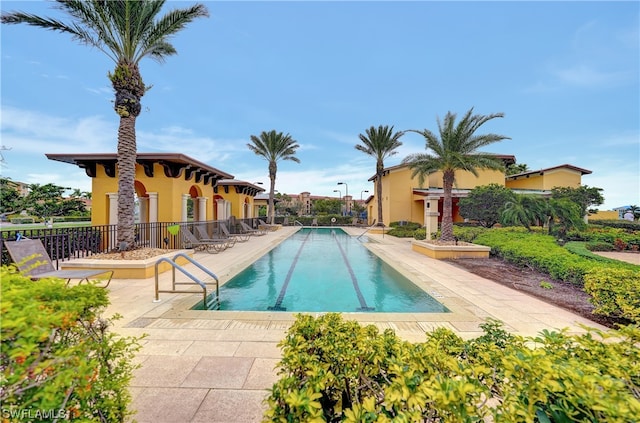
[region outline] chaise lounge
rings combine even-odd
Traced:
[[[181,226],[180,230],[186,247],[195,249],[197,251],[205,251],[211,254],[215,254],[219,252],[224,251],[228,247],[228,243],[224,240],[214,239],[208,239],[202,240],[197,238],[190,230],[183,226]]]
[[[114,271],[110,270],[57,270],[51,260],[40,239],[32,239],[22,238],[15,241],[4,241],[10,256],[18,269],[22,274],[29,277],[34,280],[53,277],[56,278],[65,279],[68,285],[71,280],[79,280],[78,284],[93,279],[101,279],[96,276],[107,275],[106,284],[101,288],[107,288],[111,281]]]

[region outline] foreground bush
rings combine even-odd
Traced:
[[[107,330],[111,321],[101,318],[100,314],[108,304],[108,298],[105,290],[92,285],[66,287],[63,281],[56,279],[45,279],[34,282],[18,274],[13,267],[3,266],[0,270],[2,297],[2,336],[0,352],[0,368],[2,372],[0,395],[3,421],[54,421],[123,422],[131,413],[126,409],[131,399],[127,389],[135,366],[130,362],[139,347],[136,339],[116,337]]]
[[[356,322],[342,320],[339,314],[329,313],[316,319],[307,315],[299,315],[280,345],[283,349],[279,381],[271,389],[264,421],[283,422],[321,421],[372,422],[408,421],[475,422],[486,420],[500,422],[556,422],[587,421],[634,422],[640,414],[640,327],[630,326],[606,333],[594,331],[582,336],[570,336],[563,332],[542,332],[538,338],[524,338],[507,334],[498,322],[492,321],[483,325],[484,335],[466,342],[448,329],[439,329],[427,334],[426,342],[414,344],[400,340],[390,329],[380,334],[375,326],[362,327]]]
[[[585,276],[585,291],[592,296],[591,302],[596,306],[594,313],[624,318],[636,323],[640,324],[640,285],[638,273],[630,270],[615,269],[615,270],[603,268],[594,270]]]

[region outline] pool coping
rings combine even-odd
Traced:
[[[458,332],[468,332],[467,336],[477,335],[481,333],[480,325],[491,315],[463,292],[457,292],[438,278],[431,277],[424,269],[445,266],[454,269],[452,265],[411,250],[412,239],[398,238],[383,234],[367,234],[368,242],[363,242],[364,246],[424,291],[446,307],[450,311],[445,313],[433,312],[424,313],[410,312],[403,313],[393,312],[339,312],[343,317],[365,323],[388,322],[422,322],[424,326],[432,327],[439,324],[449,327]],[[154,318],[165,319],[185,319],[257,322],[273,322],[273,326],[279,328],[294,321],[298,314],[319,316],[328,312],[249,311],[225,311],[195,310],[191,309],[201,298],[201,293],[194,294],[175,299],[170,308],[159,315],[154,313]],[[226,268],[222,278],[221,286],[265,254],[302,228],[300,227],[283,227],[271,234],[276,235],[271,242],[253,250],[241,260]],[[359,236],[364,234],[362,228],[348,227],[339,227],[351,236]],[[520,327],[504,322],[506,330],[517,333],[523,332]],[[471,283],[481,278],[463,271]],[[198,260],[206,260],[206,253],[200,253],[193,257]],[[581,319],[579,324],[596,324],[585,319]],[[581,328],[573,326],[572,331],[583,332]],[[544,329],[561,329],[546,325]],[[472,294],[478,290],[471,288]],[[410,254],[415,255],[408,260]]]

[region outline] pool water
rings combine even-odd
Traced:
[[[220,310],[310,312],[449,312],[444,306],[367,249],[358,238],[350,236],[340,229],[328,228],[303,228],[234,277],[220,288]],[[202,301],[193,308],[202,309]]]

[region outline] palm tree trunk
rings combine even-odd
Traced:
[[[270,188],[269,197],[268,209],[267,216],[268,217],[267,222],[274,225],[274,206],[275,186],[277,167],[276,162],[270,162],[269,167]]]
[[[443,208],[443,216],[441,226],[441,233],[440,240],[445,241],[454,241],[452,214],[452,191],[455,174],[453,170],[445,170],[443,173],[443,187],[444,191]]]
[[[118,137],[117,154],[118,160],[117,164],[118,178],[118,206],[117,213],[118,217],[117,228],[117,236],[118,246],[125,245],[121,243],[126,243],[126,248],[129,249],[133,247],[135,242],[135,236],[134,232],[135,228],[134,214],[135,204],[135,193],[134,189],[136,156],[137,156],[135,124],[136,120],[136,116],[121,116],[118,132]]]
[[[383,215],[382,200],[382,179],[384,168],[382,161],[378,161],[376,167],[376,192],[378,215],[378,221],[377,226],[381,226],[384,227]]]

